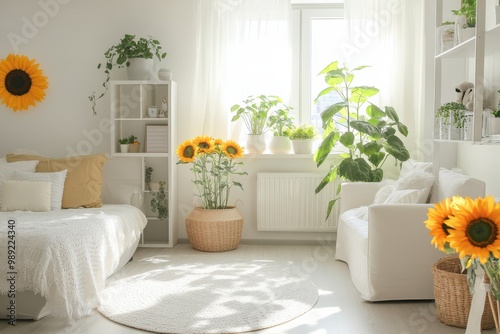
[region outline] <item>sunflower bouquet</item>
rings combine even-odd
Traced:
[[[243,156],[243,148],[237,143],[231,140],[224,141],[207,136],[199,136],[193,139],[185,141],[179,145],[176,151],[180,164],[193,163],[192,169],[195,178],[193,182],[196,186],[204,209],[224,209],[228,207],[229,194],[232,187],[237,186],[243,190],[242,184],[231,179],[231,175],[247,175],[247,172],[238,172],[236,168],[244,163],[233,160]]]
[[[431,242],[435,247],[448,254],[458,253],[463,268],[467,269],[467,277],[470,291],[472,295],[478,267],[483,269],[490,284],[491,294],[495,300],[500,301],[500,204],[495,202],[494,198],[490,196],[474,199],[455,196],[434,205],[428,212],[428,218],[425,223],[433,238]]]

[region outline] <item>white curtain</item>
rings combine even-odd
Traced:
[[[419,0],[346,0],[345,5],[346,15],[349,25],[349,39],[352,43],[343,51],[348,53],[351,67],[362,65],[370,65],[370,84],[380,89],[380,106],[393,106],[399,114],[402,122],[408,126],[409,134],[407,139],[403,139],[413,159],[423,159],[425,155],[423,123],[424,125],[424,88],[425,50],[424,27],[425,22],[424,11],[425,1]]]
[[[193,94],[190,135],[194,136],[202,134],[225,138],[229,136],[231,114],[230,107],[249,95],[280,95],[285,101],[289,98],[291,83],[291,55],[290,28],[291,8],[289,0],[198,0],[197,5],[198,20],[196,44],[195,84]],[[239,135],[238,128],[230,136],[236,139]]]

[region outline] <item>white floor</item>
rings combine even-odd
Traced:
[[[285,324],[252,333],[269,334],[287,333],[292,334],[438,334],[456,334],[465,333],[465,329],[456,328],[444,325],[435,317],[433,302],[394,302],[370,303],[362,301],[351,282],[347,265],[334,260],[334,247],[321,245],[319,241],[317,246],[293,246],[241,245],[236,251],[227,252],[228,256],[248,257],[250,259],[261,259],[289,265],[297,274],[307,276],[318,287],[320,295],[318,302],[311,311]],[[95,311],[95,313],[78,321],[72,326],[61,321],[48,317],[38,321],[18,321],[16,326],[9,326],[6,321],[0,321],[0,333],[5,334],[13,333],[20,334],[57,334],[61,333],[76,334],[82,333],[125,334],[149,333],[124,326],[111,322]],[[170,255],[197,252],[188,245],[182,244],[172,249],[157,249],[139,248],[134,257],[135,260],[156,254],[166,253]],[[481,332],[485,334],[494,334],[494,329]]]

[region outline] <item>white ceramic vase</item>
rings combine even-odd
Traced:
[[[120,152],[123,153],[128,153],[129,145],[130,144],[120,144]]]
[[[297,140],[292,140],[293,149],[295,154],[309,154],[313,153],[313,146],[314,140],[312,139],[295,139]]]
[[[247,143],[245,149],[245,153],[254,154],[262,154],[266,149],[265,135],[263,134],[258,135],[252,134],[248,134],[247,137]]]
[[[127,75],[129,80],[151,80],[152,76],[151,74],[153,70],[153,59],[135,58],[130,58],[129,60],[130,64],[127,68]]]
[[[493,117],[489,117],[488,120],[488,135],[496,135],[500,134],[500,118]]]
[[[291,152],[292,148],[292,143],[288,136],[273,136],[269,144],[269,149],[271,153],[276,154],[288,154]]]

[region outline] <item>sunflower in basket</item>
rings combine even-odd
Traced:
[[[224,141],[221,139],[215,139],[209,136],[199,136],[192,139],[182,142],[178,147],[176,151],[180,164],[193,163],[192,170],[194,174],[193,182],[196,186],[204,209],[224,209],[228,207],[229,194],[232,187],[236,186],[243,190],[242,184],[232,179],[232,175],[247,175],[247,172],[238,172],[238,166],[244,164],[234,159],[242,157],[244,150],[239,144],[231,140]]]
[[[473,199],[454,196],[454,197],[435,204],[428,212],[428,218],[425,222],[426,227],[430,230],[430,235],[434,237],[431,242],[438,248],[446,253],[457,253],[461,261],[462,269],[467,271],[467,277],[469,288],[472,295],[478,269],[482,268],[485,273],[485,281],[489,281],[491,290],[489,296],[498,301],[500,300],[500,204],[495,202],[494,198],[490,196]]]

